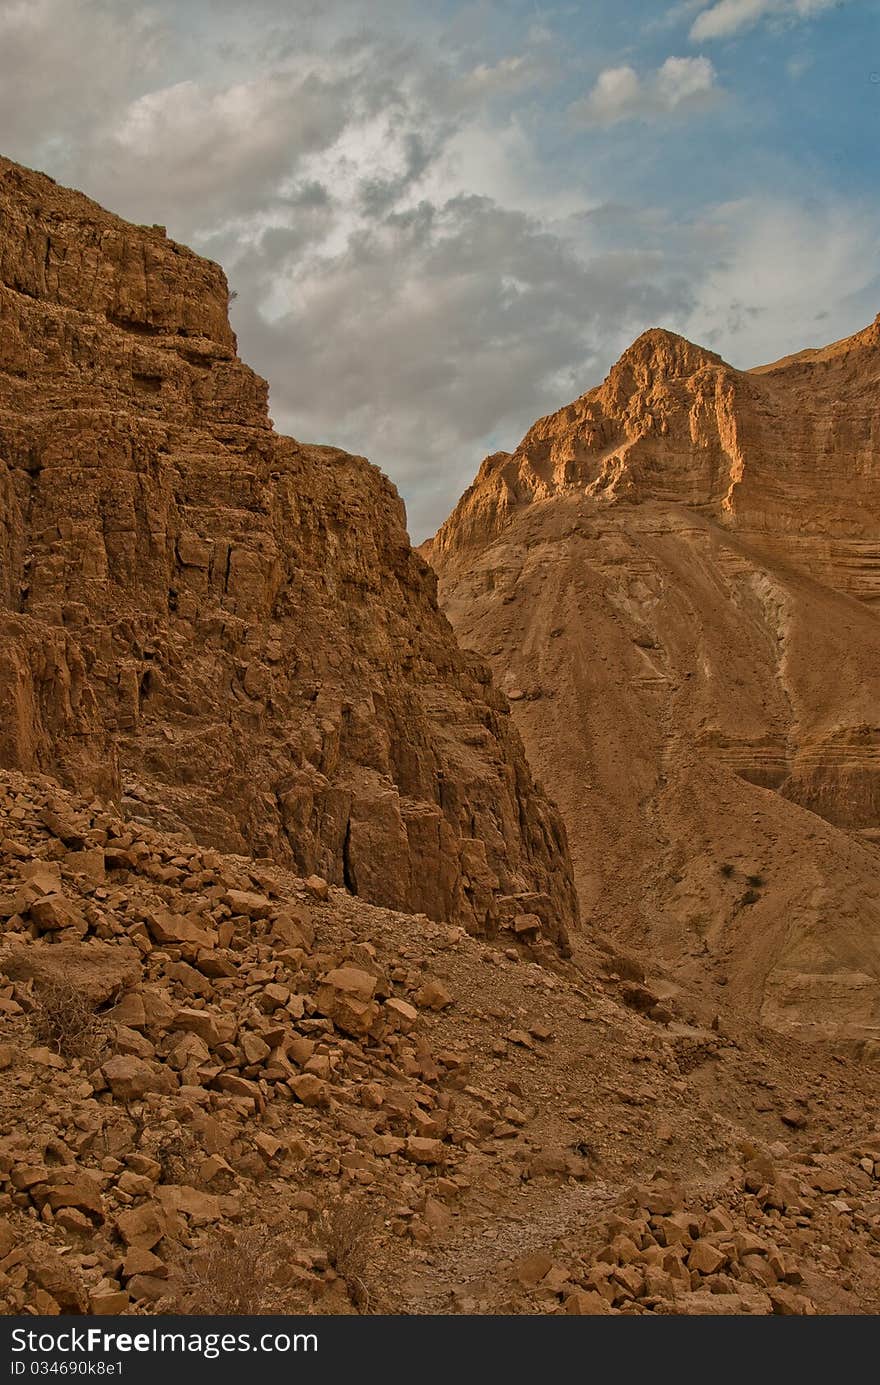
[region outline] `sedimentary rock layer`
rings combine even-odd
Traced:
[[[545,934],[561,943],[576,911],[564,831],[557,812],[531,781],[518,735],[483,663],[462,653],[435,602],[435,576],[408,544],[403,506],[391,484],[363,458],[277,436],[267,414],[267,385],[239,360],[227,315],[228,287],[222,269],[167,239],[163,227],[133,227],[40,175],[0,159],[0,726],[0,763],[120,798],[130,814],[228,850],[271,856],[306,874],[314,870],[374,902],[484,927],[519,911],[541,916]]]
[[[426,552],[440,574],[443,604],[464,642],[487,656],[511,701],[531,762],[564,810],[584,910],[596,925],[674,966],[680,980],[723,1001],[731,997],[776,1026],[812,1035],[874,1041],[880,1034],[880,900],[876,880],[880,831],[880,628],[875,555],[880,544],[880,330],[877,323],[849,340],[751,372],[736,371],[712,354],[666,332],[650,331],[627,351],[601,386],[534,426],[514,453],[492,456]]]

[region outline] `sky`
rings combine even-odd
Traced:
[[[444,519],[488,452],[513,448],[533,421],[598,384],[629,341],[652,325],[681,332],[744,368],[838,338],[865,326],[880,310],[880,196],[876,176],[880,112],[880,0],[591,0],[561,4],[511,0],[153,0],[0,0],[0,152],[71,184],[132,221],[166,224],[169,234],[223,264],[236,295],[231,313],[242,357],[270,382],[271,411],[278,429],[304,441],[331,443],[369,457],[392,478],[406,501],[411,535],[419,542]]]

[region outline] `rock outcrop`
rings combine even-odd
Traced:
[[[880,571],[876,563],[880,534],[880,324],[850,339],[747,373],[667,332],[650,331],[627,351],[601,386],[534,426],[514,453],[489,457],[454,513],[425,550],[440,575],[443,605],[464,642],[487,656],[509,697],[532,764],[563,807],[583,906],[595,925],[673,967],[680,984],[744,1008],[784,1031],[871,1045],[880,1038],[880,893],[877,882],[880,811]]]
[[[271,857],[306,875],[315,871],[373,902],[487,929],[520,913],[539,915],[545,936],[562,945],[577,912],[564,833],[558,814],[531,780],[518,735],[483,663],[462,653],[436,604],[434,575],[408,544],[403,507],[392,485],[362,458],[276,436],[267,413],[267,385],[239,361],[227,314],[228,286],[220,268],[167,239],[163,227],[133,227],[45,177],[0,159],[0,731],[0,765],[55,775],[67,785],[115,798],[133,816],[223,849]]]

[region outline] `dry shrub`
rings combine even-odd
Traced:
[[[269,1238],[266,1228],[254,1227],[223,1233],[192,1255],[187,1264],[187,1290],[185,1312],[196,1315],[212,1315],[251,1316],[283,1311],[275,1301],[274,1278],[277,1261],[277,1248]]]
[[[370,1301],[367,1279],[370,1255],[376,1233],[376,1217],[365,1201],[338,1201],[331,1207],[322,1209],[316,1220],[315,1228],[318,1240],[325,1251],[330,1264],[344,1282],[354,1306],[363,1312],[368,1310]]]
[[[302,1231],[283,1223],[272,1227],[264,1225],[222,1230],[210,1242],[187,1256],[183,1266],[186,1284],[183,1302],[174,1310],[196,1315],[262,1315],[324,1311],[316,1305],[313,1289],[296,1272],[302,1246]],[[343,1201],[321,1211],[312,1224],[309,1239],[318,1246],[346,1289],[353,1306],[361,1312],[369,1311],[368,1264],[375,1233],[375,1217],[362,1201]]]
[[[54,979],[40,982],[35,985],[30,1022],[35,1039],[67,1059],[83,1059],[91,1066],[96,1066],[107,1051],[109,1035],[106,1021],[96,1012],[94,1003],[85,992],[68,982]]]
[[[161,1179],[164,1183],[196,1182],[193,1176],[193,1168],[197,1153],[197,1145],[191,1134],[186,1129],[180,1129],[172,1133],[167,1133],[151,1152],[160,1164],[162,1170]]]

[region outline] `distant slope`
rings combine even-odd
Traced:
[[[455,511],[424,551],[441,576],[441,601],[464,642],[488,657],[512,704],[531,762],[564,811],[584,910],[597,926],[673,966],[681,984],[742,1006],[776,1027],[809,1035],[880,1041],[880,693],[880,624],[872,604],[880,597],[880,335],[877,323],[852,338],[753,374],[735,371],[714,355],[660,330],[647,333],[623,356],[602,386],[534,426],[515,453],[490,457]]]

